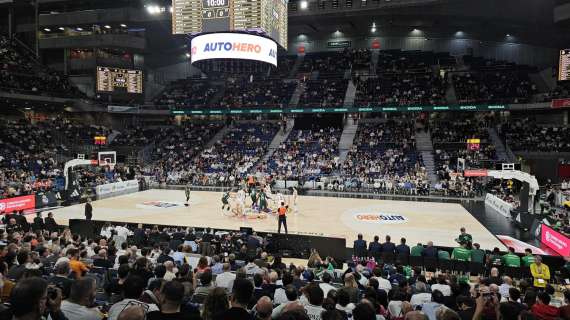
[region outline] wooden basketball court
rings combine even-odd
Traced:
[[[401,237],[405,237],[410,247],[420,242],[424,244],[431,240],[436,245],[453,247],[457,245],[454,239],[458,236],[460,227],[464,227],[485,250],[497,247],[504,249],[504,245],[459,204],[445,203],[357,199],[325,197],[300,196],[297,201],[298,213],[288,213],[287,220],[289,233],[347,238],[347,246],[351,247],[358,233],[362,233],[368,242],[375,235],[379,235],[382,243],[387,234],[391,236],[393,242],[399,243]],[[93,219],[107,221],[234,229],[242,227],[251,227],[256,231],[277,232],[277,218],[273,215],[268,215],[265,219],[234,217],[221,210],[221,193],[215,192],[191,191],[190,207],[185,206],[185,195],[183,190],[164,190],[154,189],[92,202],[93,208]],[[69,219],[84,218],[84,204],[53,210],[54,216],[58,223],[67,225]],[[249,197],[247,205],[251,204]]]

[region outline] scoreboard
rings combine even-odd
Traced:
[[[283,47],[287,49],[287,0],[260,0],[256,1],[246,0],[172,0],[172,26],[174,34],[188,34],[195,35],[201,33],[222,32],[241,31],[259,33],[272,39]]]
[[[140,70],[125,69],[105,67],[97,67],[96,81],[97,85],[97,91],[100,92],[118,93],[139,94],[143,94],[143,72]]]
[[[558,81],[566,81],[570,80],[570,49],[565,49],[560,51],[559,69],[558,76]]]

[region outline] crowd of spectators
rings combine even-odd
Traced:
[[[434,150],[434,158],[439,182],[433,187],[437,190],[447,195],[459,195],[466,196],[481,195],[483,192],[483,187],[478,179],[468,178],[462,177],[458,172],[464,169],[494,167],[494,162],[497,158],[494,144],[490,140],[489,134],[487,128],[491,120],[484,117],[469,117],[457,118],[447,120],[443,119],[435,120],[430,123],[430,132],[432,139]],[[472,145],[468,145],[467,139],[480,139],[479,146]]]
[[[519,119],[514,119],[501,125],[500,130],[500,134],[510,148],[517,151],[546,152],[570,152],[570,127],[562,125],[561,126],[551,125],[540,125],[534,119],[528,118],[523,118]]]
[[[298,106],[316,107],[342,107],[343,105],[348,85],[348,81],[341,78],[334,79],[307,80],[305,83],[305,91],[300,95]]]
[[[221,106],[233,108],[238,107],[276,107],[281,108],[287,106],[292,95],[297,85],[297,81],[285,81],[281,79],[260,79],[238,78],[226,81],[224,95],[219,103]]]
[[[142,169],[143,174],[153,176],[157,182],[174,183],[186,182],[190,174],[194,158],[198,156],[202,151],[206,143],[223,127],[223,123],[218,122],[204,123],[183,122],[181,126],[168,129],[162,129],[160,134],[153,139],[152,163],[145,166]]]
[[[446,92],[445,81],[431,72],[426,73],[381,74],[376,77],[356,78],[354,82],[357,87],[355,101],[355,105],[359,106],[378,105],[441,105],[446,103],[445,94]]]
[[[352,51],[347,49],[342,51],[323,52],[315,53],[309,53],[304,56],[303,60],[298,69],[298,73],[307,73],[318,72],[320,77],[327,77],[331,75],[335,77],[343,76],[345,71],[350,69],[353,59]]]
[[[61,97],[77,97],[81,95],[77,88],[73,86],[65,76],[59,73],[49,69],[40,64],[34,56],[19,45],[16,41],[5,36],[0,35],[0,90],[18,93],[22,93],[36,95],[47,95]]]
[[[437,248],[431,243],[408,246],[404,238],[396,246],[387,235],[386,242],[380,244],[378,235],[368,245],[360,234],[354,244],[355,258],[346,264],[331,257],[322,258],[314,249],[305,265],[286,264],[276,250],[271,236],[227,231],[199,230],[177,227],[150,227],[106,224],[94,237],[86,237],[61,228],[50,213],[44,220],[40,215],[30,224],[19,215],[7,215],[0,237],[3,252],[0,258],[1,290],[0,318],[40,320],[44,317],[62,320],[104,319],[115,320],[172,319],[255,320],[366,320],[401,319],[442,320],[517,319],[520,315],[526,319],[570,319],[570,292],[566,291],[563,296],[555,293],[549,269],[539,256],[526,255],[521,259],[511,251],[506,254],[482,251],[476,243],[468,249],[472,237],[463,231],[457,240],[462,244],[451,252]],[[466,277],[461,274],[453,275],[442,269],[435,274],[426,269],[356,257],[363,253],[369,257],[394,255],[474,262],[487,267],[482,274]],[[534,280],[519,279],[517,283],[501,269],[513,265],[524,266]]]
[[[378,193],[391,193],[417,195],[425,195],[429,193],[429,185],[426,172],[420,155],[415,150],[415,121],[404,120],[389,120],[383,123],[361,123],[358,128],[353,147],[349,152],[345,161],[342,165],[340,171],[342,176],[356,178],[361,186],[365,184],[368,188]]]
[[[458,102],[463,103],[522,103],[530,101],[533,94],[537,93],[536,85],[532,84],[527,72],[521,71],[501,70],[499,71],[482,71],[478,72],[474,71],[463,74],[453,75],[453,82]]]
[[[63,190],[64,186],[63,170],[65,161],[74,157],[70,149],[74,145],[92,145],[94,135],[105,135],[110,131],[104,127],[76,124],[62,118],[54,118],[32,123],[30,120],[25,119],[0,121],[0,197],[12,197],[52,191],[57,192]],[[126,178],[122,170],[106,170],[102,168],[76,168],[76,178],[87,188]]]
[[[342,133],[342,129],[331,127],[324,127],[310,130],[293,130],[289,135],[286,141],[277,148],[267,163],[260,166],[258,170],[269,172],[276,179],[280,179],[285,180],[295,178],[301,178],[301,180],[312,180],[324,175],[330,174],[339,167],[339,157],[338,144]]]
[[[247,123],[233,125],[226,135],[209,148],[204,149],[191,165],[190,175],[196,175],[192,180],[199,183],[211,185],[235,185],[242,181],[247,175],[260,161],[268,151],[269,145],[279,129],[278,125],[274,123],[262,123],[253,125]]]
[[[199,108],[207,106],[219,89],[218,87],[212,84],[208,80],[193,78],[188,78],[171,82],[167,87],[154,101],[155,104],[160,105],[167,105],[171,107],[182,108]]]

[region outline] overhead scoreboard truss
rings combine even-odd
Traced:
[[[284,48],[287,48],[287,27],[288,23],[287,12],[287,0],[261,0],[257,1],[245,0],[172,0],[172,26],[174,34],[184,34],[195,35],[203,33],[240,31],[260,34],[272,39]]]
[[[261,62],[277,67],[277,55],[278,45],[287,49],[287,0],[261,0],[257,1],[245,0],[172,0],[172,26],[174,34],[185,34],[191,36],[191,64],[202,61],[199,65],[203,66],[207,60],[220,62],[227,61],[250,61],[251,64]]]

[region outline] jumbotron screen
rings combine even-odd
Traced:
[[[272,39],[284,48],[287,49],[287,0],[261,0],[257,1],[245,0],[172,0],[172,12],[173,34],[189,34],[194,35],[202,33],[238,31],[246,31],[260,33]]]
[[[559,71],[558,76],[558,81],[566,81],[570,80],[570,49],[565,49],[560,51]]]
[[[143,94],[143,72],[140,70],[125,69],[106,67],[97,67],[96,82],[97,80],[97,91],[100,92],[118,93],[139,94]]]

